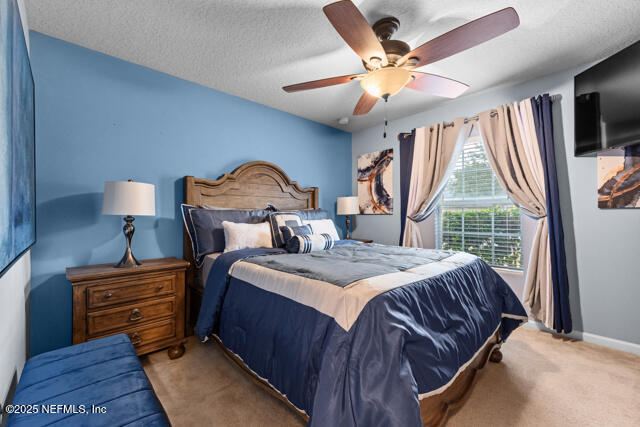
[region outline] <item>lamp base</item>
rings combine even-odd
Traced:
[[[347,240],[351,239],[350,230],[350,224],[351,220],[350,215],[346,215],[346,225],[347,231],[346,238]]]
[[[132,223],[136,219],[132,216],[127,216],[124,218],[125,224],[123,228],[123,233],[125,234],[126,244],[126,248],[125,253],[122,258],[114,267],[118,268],[135,267],[142,265],[133,255],[131,249],[131,240],[135,230],[135,228]]]
[[[142,265],[139,261],[135,258],[130,250],[127,250],[121,260],[116,264],[113,266],[118,268],[135,267]]]

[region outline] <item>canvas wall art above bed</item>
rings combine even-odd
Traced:
[[[623,148],[613,149],[598,155],[598,208],[640,208],[640,144]]]
[[[34,116],[34,86],[26,43],[16,0],[0,0],[0,194],[0,276],[24,252],[35,243],[35,160],[34,143],[35,139]]]
[[[357,164],[358,168],[357,174],[358,184],[358,197],[360,214],[393,214],[393,149],[386,149],[381,151],[366,154],[359,156]]]

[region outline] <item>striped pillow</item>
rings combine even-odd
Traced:
[[[271,227],[272,235],[274,242],[274,247],[285,247],[286,243],[282,234],[280,227],[286,226],[291,227],[303,225],[300,216],[291,212],[271,212],[268,217]]]
[[[286,248],[289,253],[308,253],[314,251],[326,250],[331,249],[334,245],[334,239],[328,234],[309,234],[307,235],[297,235],[292,237],[286,244]]]
[[[288,242],[293,236],[300,235],[306,235],[313,234],[311,227],[308,225],[302,225],[300,226],[281,226],[280,229],[284,242]]]
[[[340,238],[335,225],[332,219],[320,219],[318,220],[303,220],[302,223],[311,227],[313,234],[323,234],[325,233],[331,235],[334,240],[339,240]]]

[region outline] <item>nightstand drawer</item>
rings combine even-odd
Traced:
[[[175,275],[163,275],[165,276],[147,277],[141,279],[116,282],[106,285],[93,286],[87,289],[88,309],[92,309],[153,297],[165,295],[169,295],[175,292]]]
[[[174,338],[176,335],[175,319],[170,319],[152,324],[146,326],[142,326],[133,330],[125,331],[131,340],[133,345],[137,349],[143,346],[159,341]]]
[[[172,318],[164,320],[120,331],[116,331],[102,335],[90,338],[89,341],[118,333],[124,333],[128,335],[137,351],[141,348],[153,343],[173,339],[176,337],[176,328],[175,319]]]
[[[174,316],[176,311],[176,301],[175,297],[171,297],[114,308],[87,313],[87,334],[91,336],[118,329],[129,328],[135,325],[140,324],[170,316]]]

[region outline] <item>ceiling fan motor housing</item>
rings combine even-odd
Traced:
[[[394,17],[386,17],[377,21],[372,27],[385,52],[389,66],[396,66],[398,60],[411,51],[410,45],[400,40],[390,40],[394,33],[398,30],[400,23],[398,19]],[[372,71],[377,68],[372,66],[363,60],[363,65],[367,71]]]
[[[391,39],[393,35],[399,28],[400,22],[397,18],[393,17],[386,17],[379,20],[373,24],[372,28],[377,37],[379,41],[387,40]]]

